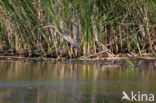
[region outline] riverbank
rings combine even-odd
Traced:
[[[120,54],[112,56],[106,57],[90,56],[91,57],[86,56],[82,56],[77,58],[69,58],[61,57],[55,58],[39,57],[32,57],[16,56],[2,56],[1,54],[0,59],[0,60],[4,60],[15,61],[21,60],[26,61],[36,61],[51,62],[56,62],[71,61],[93,61],[108,60],[120,60],[133,59],[148,60],[156,60],[156,54],[152,53],[154,54],[150,53],[146,53],[146,54],[139,55],[135,54],[136,55],[128,54]]]

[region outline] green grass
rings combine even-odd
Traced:
[[[30,0],[0,0],[0,39],[3,50],[7,51],[8,50],[15,51],[15,54],[21,55],[22,53],[26,56],[33,56],[56,57],[76,57],[84,55],[89,55],[93,54],[109,49],[113,53],[137,53],[141,54],[143,53],[154,52],[154,46],[156,43],[156,12],[155,14],[156,6],[156,2],[151,0],[152,1],[138,0],[125,0],[127,1],[119,0],[38,0],[34,1]],[[75,41],[82,47],[77,50],[71,46],[68,42],[61,37],[66,35],[70,36]],[[60,32],[62,36],[58,35]],[[52,28],[51,26],[56,27]]]

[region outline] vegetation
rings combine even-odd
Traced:
[[[156,51],[156,0],[0,0],[0,50],[2,54],[9,55],[20,55],[32,57],[32,56],[55,57],[73,57],[86,56],[94,54],[103,53],[109,54],[128,53],[151,53]]]

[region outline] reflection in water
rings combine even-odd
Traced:
[[[78,63],[79,62],[60,64],[62,63],[55,64],[39,62],[24,62],[20,61],[12,62],[2,62],[1,60],[0,65],[0,103],[120,103],[123,90],[127,92],[134,91],[140,91],[144,93],[156,93],[156,71],[155,73],[156,67],[156,61],[137,61],[136,64],[135,69],[130,68],[125,66],[115,67],[108,67],[104,64],[98,63],[100,66],[95,63],[86,64]]]

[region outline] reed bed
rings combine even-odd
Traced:
[[[28,57],[40,56],[47,57],[64,57],[73,58],[83,56],[87,56],[96,54],[101,53],[106,56],[109,56],[109,54],[130,53],[136,53],[140,54],[145,53],[151,53],[156,51],[156,4],[155,0],[149,0],[151,1],[143,0],[80,0],[0,0],[0,50],[2,54],[7,55],[22,55]]]

